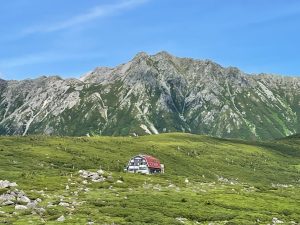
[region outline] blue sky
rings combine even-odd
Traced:
[[[63,77],[78,77],[98,66],[113,66],[129,61],[137,52],[145,51],[151,54],[164,50],[178,56],[213,60],[225,66],[236,66],[249,73],[256,73],[263,72],[296,76],[300,74],[300,0],[167,0],[90,0],[86,1],[62,0],[3,0],[0,7],[0,77],[7,79],[19,79],[32,78],[43,75],[59,75]]]

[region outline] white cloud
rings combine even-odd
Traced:
[[[99,5],[91,9],[85,13],[77,15],[71,18],[52,24],[45,24],[38,26],[28,28],[24,30],[23,34],[26,35],[36,33],[46,33],[58,31],[66,29],[86,23],[92,21],[96,19],[105,17],[109,16],[131,9],[147,2],[149,1],[147,0],[122,0],[117,3],[113,4],[105,5]]]

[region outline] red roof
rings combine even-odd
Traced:
[[[161,165],[159,160],[152,156],[147,155],[143,155],[143,156],[145,159],[149,168],[161,169]]]

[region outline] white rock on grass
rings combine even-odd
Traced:
[[[0,187],[1,189],[5,188],[14,187],[18,185],[14,182],[10,182],[6,180],[0,180]]]
[[[2,202],[11,201],[15,201],[16,198],[15,195],[6,193],[7,194],[4,194],[0,195],[0,204]]]
[[[65,202],[61,202],[60,201],[59,206],[68,207],[69,207],[70,204]]]
[[[47,211],[45,209],[41,207],[42,208],[37,208],[35,209],[38,214],[43,214]]]
[[[283,224],[284,222],[275,217],[272,219],[272,224],[275,224],[273,225],[278,224]]]
[[[22,205],[16,205],[15,208],[15,210],[27,210],[28,208],[26,206]]]
[[[82,183],[84,184],[88,184],[89,183],[85,180],[84,179]]]
[[[103,175],[105,172],[101,169],[96,172],[100,175]]]
[[[65,220],[65,218],[63,214],[62,216],[61,216],[56,220],[59,222],[64,222]]]
[[[14,202],[9,200],[4,202],[1,204],[4,206],[10,205],[14,205]]]
[[[99,177],[95,179],[92,179],[92,182],[101,182],[105,181],[105,178],[103,177]]]
[[[182,223],[184,223],[188,220],[185,218],[179,217],[177,218],[176,219],[176,220]]]
[[[30,203],[31,201],[28,197],[24,195],[24,196],[19,197],[16,199],[20,202],[25,203]]]
[[[105,172],[101,169],[96,172],[92,172],[84,170],[80,170],[79,172],[80,176],[86,179],[90,179],[93,182],[104,182],[106,179],[103,175]],[[83,182],[83,184],[87,184],[88,183],[85,179]]]
[[[35,201],[31,202],[30,201],[27,205],[28,208],[33,209],[37,207],[37,202]]]

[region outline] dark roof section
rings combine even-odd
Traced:
[[[146,161],[149,168],[160,169],[161,169],[161,165],[159,160],[156,158],[152,156],[148,155],[141,155]]]

